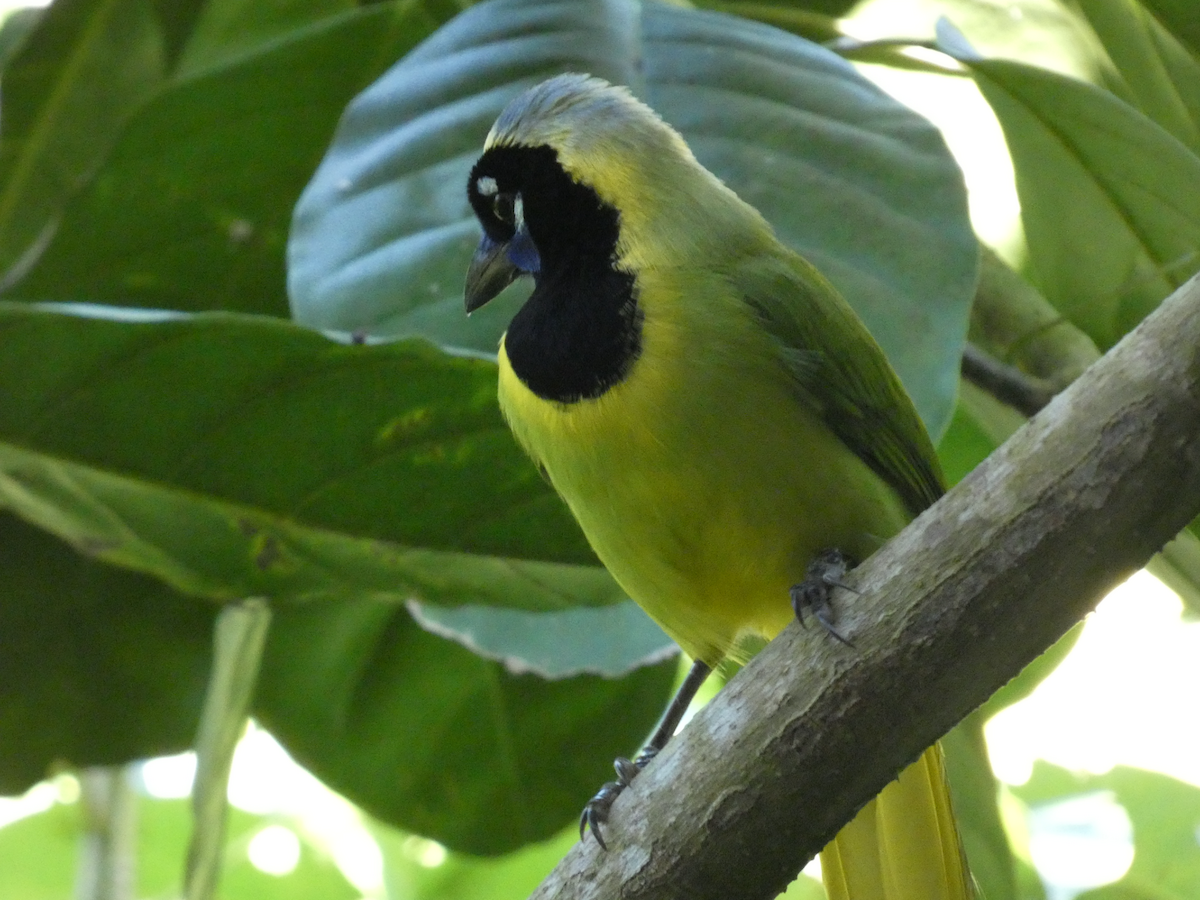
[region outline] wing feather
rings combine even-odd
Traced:
[[[932,443],[910,399],[877,343],[837,290],[805,259],[784,249],[774,256],[758,255],[744,262],[730,275],[734,286],[778,343],[780,358],[792,378],[799,400],[818,412],[834,433],[898,493],[914,516],[937,500],[944,491],[944,481]]]

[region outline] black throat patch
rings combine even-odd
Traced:
[[[573,180],[562,167],[552,147],[495,147],[485,152],[470,175],[471,201],[485,228],[495,236],[497,223],[487,221],[490,211],[474,189],[481,176],[494,178],[501,192],[520,193],[525,223],[540,258],[540,271],[534,275],[535,290],[512,320],[505,339],[506,354],[516,375],[535,394],[545,400],[570,403],[598,397],[626,376],[640,354],[642,314],[635,297],[635,276],[614,267],[620,220],[617,210],[603,203],[594,190]]]

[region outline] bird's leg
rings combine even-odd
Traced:
[[[580,837],[582,841],[588,828],[602,848],[608,850],[599,826],[607,820],[610,809],[619,794],[630,785],[640,771],[666,746],[691,702],[711,671],[711,666],[697,659],[671,701],[650,740],[632,761],[622,756],[613,761],[618,780],[606,782],[585,806],[580,818]]]
[[[853,566],[851,559],[835,547],[820,552],[807,568],[805,580],[790,589],[791,602],[797,619],[806,628],[805,611],[809,612],[829,634],[847,646],[853,646],[850,641],[838,632],[832,622],[832,610],[831,597],[833,588],[839,587],[857,594],[857,590],[844,582],[844,576]]]

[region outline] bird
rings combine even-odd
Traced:
[[[585,807],[580,823],[601,844],[613,802],[670,739],[691,699],[714,667],[745,658],[796,618],[811,612],[840,641],[831,616],[830,593],[851,569],[943,494],[944,482],[933,445],[910,399],[879,346],[842,296],[807,260],[781,243],[763,216],[697,161],[681,135],[627,89],[589,75],[569,72],[543,81],[511,100],[496,120],[468,177],[467,198],[483,232],[465,277],[466,313],[482,307],[518,278],[532,277],[533,290],[507,326],[498,349],[498,402],[516,439],[568,506],[596,554],[618,583],[695,662],[646,747],[634,760],[617,759],[617,774]],[[952,814],[939,747],[935,745],[849,823],[820,855],[829,896],[866,900],[965,898],[973,891]]]

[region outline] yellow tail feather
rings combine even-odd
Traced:
[[[940,745],[933,746],[857,814],[821,853],[822,874],[829,900],[971,900],[975,896],[966,866],[952,812]]]

